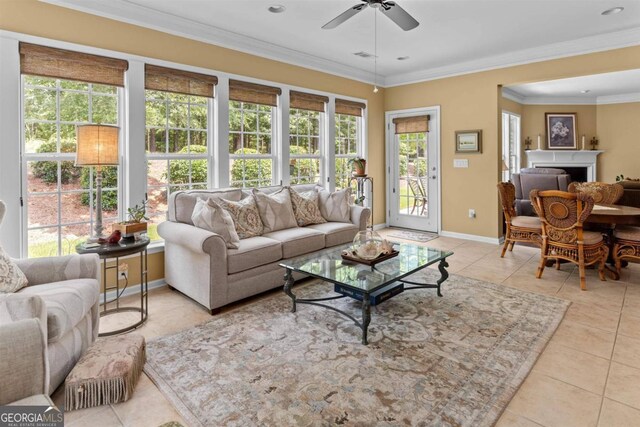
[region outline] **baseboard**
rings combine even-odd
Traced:
[[[455,232],[446,231],[442,230],[439,234],[440,236],[449,237],[468,240],[486,243],[499,245],[501,243],[500,238],[495,238],[484,236],[475,235]]]
[[[387,223],[382,223],[380,224],[374,224],[373,226],[373,230],[375,231],[389,227]]]
[[[121,298],[126,296],[140,293],[141,284],[136,284],[138,285],[128,286],[126,290],[122,291]],[[167,284],[164,278],[162,279],[155,280],[148,283],[148,290],[159,288]],[[110,301],[116,297],[116,289],[111,291],[107,292],[107,300]],[[104,297],[101,291],[100,298],[100,302],[102,303]]]

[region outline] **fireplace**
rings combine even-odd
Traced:
[[[552,167],[565,170],[571,177],[571,182],[585,182],[589,181],[588,176],[588,168],[583,166],[568,166],[559,164],[561,165],[555,165]],[[538,167],[543,167],[541,166],[535,166]]]
[[[590,182],[597,181],[597,156],[604,151],[601,150],[526,150],[528,167],[540,168],[544,167],[564,169],[571,177],[572,181],[585,182]]]

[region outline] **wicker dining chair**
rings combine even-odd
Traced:
[[[619,275],[621,273],[622,261],[631,261],[640,262],[640,227],[628,226],[617,226],[613,232],[614,240],[613,253],[612,257],[615,262],[615,267]]]
[[[531,190],[530,197],[534,209],[542,221],[542,246],[540,263],[535,277],[541,279],[547,260],[556,260],[556,268],[560,267],[559,260],[565,260],[578,265],[580,278],[580,286],[582,290],[586,290],[586,284],[585,267],[599,263],[598,269],[600,280],[605,281],[605,266],[609,251],[602,233],[583,230],[583,224],[593,209],[594,201],[589,195],[582,193],[573,193],[551,190],[547,191]]]
[[[425,209],[426,203],[426,198],[420,186],[418,179],[413,178],[409,178],[408,182],[410,189],[413,194],[413,204],[412,209],[410,214],[413,215],[414,211],[418,208],[420,208],[420,216]]]
[[[500,182],[497,186],[504,215],[504,219],[506,224],[506,230],[503,249],[502,248],[501,257],[505,255],[507,248],[512,252],[515,242],[521,242],[531,243],[541,247],[542,233],[540,218],[529,216],[517,216],[515,208],[515,186],[510,182]]]
[[[595,204],[613,205],[617,203],[623,195],[625,189],[619,184],[612,184],[600,182],[586,182],[582,183],[576,182],[571,182],[568,187],[568,191],[572,193],[584,193],[590,195]]]

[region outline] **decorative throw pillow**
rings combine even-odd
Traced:
[[[253,196],[255,197],[262,222],[264,226],[264,233],[290,228],[297,227],[296,219],[293,211],[289,189],[285,187],[271,194],[266,194],[255,189],[253,191]]]
[[[318,224],[327,222],[323,217],[320,211],[318,203],[319,196],[317,190],[313,190],[302,192],[298,192],[291,188],[289,188],[293,210],[297,223],[300,227],[314,224]]]
[[[340,222],[351,222],[350,215],[350,204],[349,204],[351,193],[351,188],[345,188],[347,189],[340,190],[330,193],[326,190],[319,190],[319,206],[321,214],[327,221]]]
[[[24,274],[0,246],[0,293],[13,293],[27,286],[28,282],[26,277]]]
[[[263,226],[256,202],[253,196],[249,196],[237,202],[221,199],[218,200],[218,204],[231,215],[235,226],[235,229],[240,239],[244,239],[256,236],[260,236],[263,232]]]
[[[211,231],[220,235],[225,240],[227,248],[238,249],[239,237],[235,229],[235,226],[231,215],[215,202],[211,199],[205,200],[198,197],[193,212],[191,219],[195,226],[204,229]]]

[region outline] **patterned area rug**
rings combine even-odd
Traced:
[[[393,237],[420,242],[423,243],[438,238],[438,234],[434,233],[418,231],[406,230],[395,230],[387,234],[387,237]]]
[[[211,426],[375,425],[490,426],[497,420],[561,321],[568,306],[567,301],[454,275],[443,286],[444,298],[438,298],[433,290],[407,291],[373,308],[368,347],[360,344],[360,332],[352,322],[331,310],[299,304],[297,313],[290,313],[290,298],[278,293],[215,317],[211,321],[179,333],[149,341],[147,349],[148,358],[145,370],[190,425]],[[310,281],[296,288],[298,297],[317,297],[331,292],[331,285]],[[360,317],[360,304],[346,299],[332,302]],[[412,277],[435,279],[437,272],[426,269]]]

